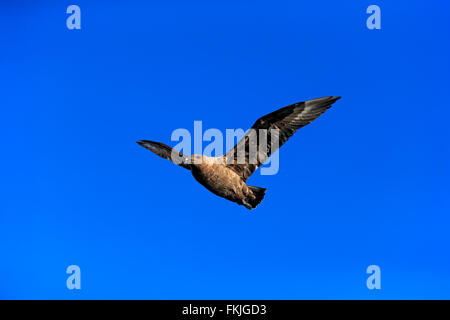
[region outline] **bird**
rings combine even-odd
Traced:
[[[189,156],[163,143],[146,140],[140,140],[136,143],[163,158],[167,159],[184,168],[190,170],[196,180],[214,194],[243,206],[250,210],[256,208],[262,201],[266,192],[266,188],[247,185],[247,180],[255,171],[260,166],[299,129],[314,121],[336,102],[341,96],[330,96],[309,100],[289,105],[268,114],[258,119],[238,143],[224,155],[216,157],[209,157],[202,155],[195,155]],[[258,134],[261,130],[266,133],[265,143]],[[257,143],[257,152],[252,152],[252,146]]]

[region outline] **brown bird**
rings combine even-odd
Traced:
[[[244,206],[249,209],[253,209],[257,207],[264,197],[266,189],[247,185],[246,182],[256,169],[260,166],[300,128],[310,123],[316,119],[341,97],[330,96],[306,101],[287,106],[266,115],[257,120],[252,127],[233,149],[219,157],[208,157],[201,155],[188,156],[162,143],[145,140],[136,141],[138,144],[150,150],[160,156],[190,170],[195,179],[213,193],[219,196]],[[268,133],[262,139],[261,132]]]

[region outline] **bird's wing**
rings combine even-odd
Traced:
[[[143,147],[153,152],[162,158],[167,159],[178,165],[179,165],[187,169],[190,169],[189,161],[189,157],[179,151],[164,144],[159,142],[155,142],[147,140],[141,140],[136,142]]]
[[[260,166],[267,160],[269,156],[285,143],[298,129],[312,122],[328,109],[336,101],[341,98],[330,96],[306,101],[290,105],[275,111],[262,117],[256,121],[252,127],[240,141],[229,151],[224,155],[227,166],[238,174],[245,181]]]

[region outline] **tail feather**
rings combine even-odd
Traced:
[[[247,201],[251,205],[251,209],[253,209],[257,207],[263,199],[265,195],[266,189],[266,188],[257,187],[253,186],[248,186],[248,187],[252,192],[254,196],[254,199],[252,196],[251,198],[249,197]]]

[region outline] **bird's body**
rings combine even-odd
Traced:
[[[324,97],[294,104],[280,109],[258,119],[250,130],[238,143],[233,149],[223,156],[217,157],[208,157],[200,155],[193,155],[189,157],[174,149],[162,143],[145,140],[137,141],[140,145],[152,151],[158,155],[190,170],[195,179],[210,191],[219,196],[244,206],[249,209],[253,209],[261,202],[264,197],[266,189],[247,185],[246,181],[253,172],[266,161],[269,156],[274,152],[294,134],[296,130],[306,125],[314,120],[329,108],[339,97]],[[258,136],[258,130],[267,130],[267,141],[263,144],[260,136]],[[253,144],[257,145],[257,152],[251,152]],[[239,157],[239,150],[244,150],[244,157]]]
[[[193,177],[210,191],[219,196],[247,207],[251,210],[252,204],[259,200],[252,190],[234,170],[227,166],[224,157],[218,157],[216,158],[194,155],[190,158],[192,159],[191,170]],[[196,157],[201,157],[200,162],[196,164]]]

